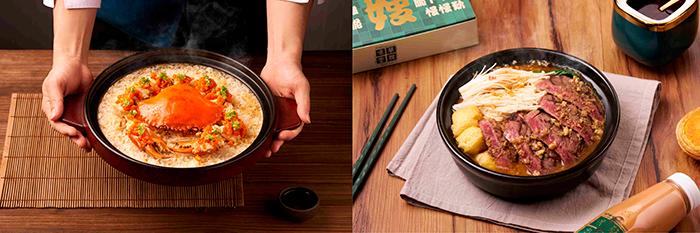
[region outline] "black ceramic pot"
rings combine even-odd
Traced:
[[[605,76],[597,69],[579,58],[560,52],[536,48],[517,48],[497,52],[483,56],[466,65],[453,76],[446,84],[440,94],[438,102],[436,115],[438,128],[442,139],[451,152],[453,158],[471,182],[480,188],[494,195],[507,199],[525,201],[542,199],[560,195],[572,189],[582,182],[589,178],[602,161],[617,132],[620,112],[619,103],[615,90]],[[582,75],[584,80],[589,82],[604,105],[605,113],[604,132],[601,141],[591,154],[577,164],[570,168],[556,173],[540,176],[516,176],[499,173],[480,166],[471,157],[460,150],[451,129],[451,123],[452,107],[460,97],[458,88],[471,80],[476,73],[495,64],[498,65],[511,64],[515,61],[519,64],[526,64],[533,60],[540,60],[547,61],[556,66],[565,67],[577,71]]]
[[[293,100],[273,96],[263,80],[242,64],[228,57],[214,53],[200,50],[178,49],[165,49],[135,54],[118,61],[107,68],[97,76],[87,93],[81,96],[69,96],[65,101],[65,107],[62,121],[77,128],[87,137],[95,151],[108,163],[113,167],[130,176],[154,183],[172,185],[196,185],[209,183],[229,178],[241,173],[244,168],[251,166],[259,159],[263,158],[273,139],[279,131],[298,127],[301,123],[296,112],[296,104]],[[105,92],[117,81],[124,76],[136,70],[149,66],[164,63],[188,63],[212,67],[237,78],[250,88],[260,102],[264,118],[261,129],[257,137],[247,149],[230,159],[219,163],[202,167],[190,168],[176,168],[153,165],[138,161],[126,155],[114,147],[104,136],[98,124],[98,107]]]

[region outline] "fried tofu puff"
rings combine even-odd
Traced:
[[[489,151],[485,151],[481,153],[480,153],[475,156],[474,155],[474,160],[480,165],[490,170],[495,170],[496,168],[496,164],[493,158],[488,152]]]
[[[459,136],[464,130],[470,127],[478,127],[478,121],[483,118],[483,116],[479,109],[475,106],[468,106],[458,110],[452,113],[452,127],[453,135]]]
[[[487,149],[483,136],[481,129],[478,127],[469,127],[462,132],[457,138],[458,147],[464,152],[470,155],[475,155]]]

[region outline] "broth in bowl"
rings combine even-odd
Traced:
[[[527,64],[486,67],[471,80],[459,88],[460,98],[452,107],[452,132],[459,148],[481,166],[490,170],[510,175],[523,176],[540,176],[564,170],[576,164],[585,158],[596,148],[604,133],[605,111],[601,101],[592,88],[576,71],[563,67],[559,67],[544,61],[532,61]]]

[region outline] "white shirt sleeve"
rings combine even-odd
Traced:
[[[65,0],[64,4],[67,9],[92,8],[99,8],[101,3],[101,0]],[[43,0],[43,3],[45,6],[53,8],[54,6],[54,0]],[[308,0],[286,0],[286,1],[298,3],[307,3],[310,1]],[[325,0],[317,0],[318,4],[322,4]]]
[[[91,8],[100,8],[101,0],[64,0],[64,4],[67,9],[72,9]],[[54,6],[54,0],[43,0],[43,3],[45,6],[53,8]]]
[[[297,3],[305,3],[303,4],[309,3],[309,0],[284,0],[287,1]],[[316,0],[317,4],[319,5],[324,3],[326,1],[324,0]]]

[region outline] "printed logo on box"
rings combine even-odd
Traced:
[[[376,48],[375,50],[375,54],[376,58],[375,57],[376,64],[381,65],[386,64],[384,63],[389,63],[393,62],[397,60],[397,51],[396,46],[391,45],[393,46]]]
[[[475,15],[471,6],[468,0],[353,0],[352,15],[353,48],[369,45],[431,30],[474,19]]]

